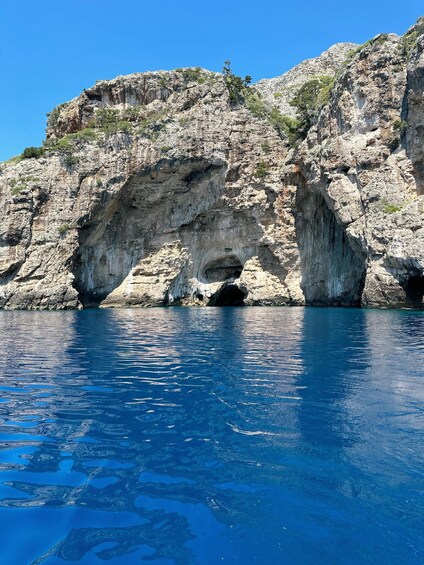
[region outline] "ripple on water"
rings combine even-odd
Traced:
[[[160,563],[322,563],[347,562],[416,563],[424,561],[423,515],[424,509],[422,430],[424,426],[424,318],[422,312],[286,308],[218,308],[214,309],[170,309],[64,312],[0,312],[0,523],[5,541],[0,549],[1,563],[115,562],[125,563],[148,559]]]

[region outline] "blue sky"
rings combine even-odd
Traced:
[[[0,0],[0,58],[2,78],[0,93],[0,161],[19,153],[27,146],[40,145],[44,137],[46,113],[58,104],[74,97],[99,79],[109,79],[121,74],[187,66],[199,66],[220,72],[224,60],[230,59],[234,73],[241,75],[249,74],[256,80],[281,74],[302,60],[316,56],[336,42],[347,41],[361,43],[381,32],[404,33],[424,11],[422,0],[360,0],[348,2],[337,0],[261,0],[217,0],[211,1],[177,0]]]

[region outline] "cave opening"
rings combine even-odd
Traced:
[[[424,276],[413,276],[409,277],[405,286],[405,292],[407,301],[411,306],[423,308],[424,306],[423,297],[424,299]]]
[[[318,194],[299,190],[297,197],[296,231],[302,275],[302,281],[301,285],[308,305],[325,306],[360,306],[365,281],[366,271],[365,260],[358,246],[354,246],[342,226],[338,224],[335,215],[329,208],[323,197]]]
[[[210,306],[243,306],[247,293],[234,284],[228,284],[219,290],[211,299],[209,303]]]
[[[204,270],[204,275],[208,283],[228,281],[227,280],[240,278],[243,268],[243,266],[238,258],[234,255],[230,255],[219,259],[212,262],[207,265]]]
[[[144,260],[158,251],[159,241],[178,239],[180,230],[188,226],[219,198],[223,190],[225,171],[223,166],[212,164],[208,160],[194,158],[180,161],[162,159],[153,167],[145,167],[134,171],[124,184],[110,192],[100,189],[95,193],[96,199],[90,214],[81,218],[78,233],[78,248],[75,253],[71,269],[74,276],[74,288],[78,291],[80,303],[85,307],[95,307],[109,304],[109,297],[117,297],[121,303],[133,306],[157,299],[153,282],[149,290],[146,283],[132,285],[132,275],[135,271],[137,276],[143,276],[145,265],[140,266]],[[221,265],[224,275],[218,266],[217,272],[211,271],[210,277],[226,277],[225,268],[229,269],[228,276],[233,276],[242,271],[240,261],[234,263]],[[173,305],[181,297],[173,294]],[[145,275],[152,275],[148,269]],[[165,303],[170,299],[164,296]]]
[[[80,301],[84,308],[97,308],[113,290],[119,286],[130,271],[134,261],[134,251],[128,243],[132,236],[124,220],[125,216],[131,217],[130,212],[126,206],[122,205],[119,210],[112,218],[105,231],[99,222],[94,222],[79,229],[79,248],[74,257],[72,268],[74,275],[74,286],[78,293]],[[119,221],[123,227],[118,229]]]

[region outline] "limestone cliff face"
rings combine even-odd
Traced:
[[[342,43],[313,61],[308,61],[281,78],[258,82],[253,100],[237,100],[222,75],[198,69],[136,74],[97,83],[77,98],[55,109],[50,116],[44,155],[0,166],[0,308],[78,308],[83,306],[222,305],[228,304],[273,305],[317,304],[422,307],[424,287],[424,99],[424,38],[420,21],[404,38],[381,35],[359,49]],[[306,138],[295,141],[276,123],[273,104],[281,113],[295,115],[289,98],[317,74],[334,76],[334,85],[308,127]]]
[[[306,60],[281,76],[270,79],[264,79],[258,82],[255,86],[265,100],[270,104],[277,107],[284,115],[296,117],[296,110],[290,103],[298,90],[303,85],[309,80],[317,76],[334,76],[344,65],[351,51],[359,46],[353,43],[340,43],[333,46],[316,58]]]

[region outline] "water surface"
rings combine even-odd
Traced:
[[[140,310],[88,310],[80,312],[0,312],[0,563],[5,564],[123,564],[144,562],[159,565],[236,563],[241,564],[424,563],[424,316],[422,312],[291,308],[144,309]]]

